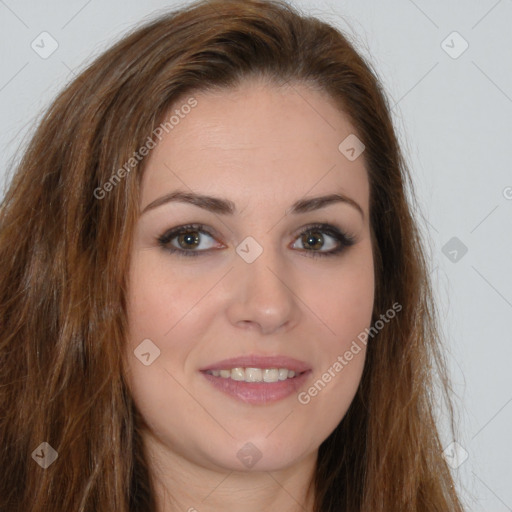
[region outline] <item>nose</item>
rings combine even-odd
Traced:
[[[229,287],[231,291],[227,308],[227,315],[230,322],[238,328],[257,330],[262,334],[271,334],[278,331],[291,329],[298,322],[300,314],[299,300],[293,290],[294,286],[294,278],[291,272],[285,270],[286,264],[282,255],[278,255],[277,251],[265,248],[260,256],[253,263],[248,263],[237,255],[234,272],[231,272]]]

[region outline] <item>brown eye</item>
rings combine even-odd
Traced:
[[[303,234],[301,238],[302,242],[304,246],[313,249],[318,249],[322,248],[323,244],[323,236],[318,232],[310,232],[307,234]]]
[[[292,247],[298,249],[302,252],[315,257],[332,256],[341,253],[348,247],[354,244],[356,240],[354,236],[344,233],[334,226],[327,224],[320,224],[309,227],[303,231]],[[296,245],[299,241],[302,248]]]
[[[314,257],[333,256],[342,252],[348,247],[354,244],[356,240],[354,236],[344,233],[334,226],[327,224],[310,225],[297,239],[291,247]],[[215,238],[202,224],[191,224],[190,225],[180,226],[169,230],[156,239],[158,244],[169,253],[187,257],[208,254],[215,246]],[[298,242],[302,247],[297,246]],[[225,248],[221,246],[216,248]]]
[[[196,234],[199,231],[188,231],[190,232],[180,234],[176,238],[180,247],[186,249],[192,248],[196,248],[199,244],[200,236]]]
[[[207,252],[214,247],[214,237],[201,225],[187,225],[171,229],[166,232],[157,239],[158,244],[168,252],[186,256],[195,256]],[[208,237],[213,241],[208,243]]]

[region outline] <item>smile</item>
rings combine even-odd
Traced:
[[[207,370],[206,373],[215,377],[219,377],[225,379],[231,379],[236,381],[253,382],[259,382],[274,383],[280,381],[284,381],[288,379],[295,378],[297,372],[284,368],[251,368],[235,367],[237,368],[218,370]]]
[[[220,370],[218,376],[213,375],[213,371],[209,371],[201,372],[208,382],[217,390],[237,400],[253,405],[263,405],[285,399],[300,392],[300,390],[311,373],[311,369],[298,374],[287,370],[287,377],[283,380],[275,379],[275,372],[280,370],[272,369],[268,371],[276,370],[271,374],[272,381],[250,381],[247,375],[247,370],[256,370],[255,374],[257,375],[259,370],[262,374],[264,370],[249,368],[244,370],[244,368],[235,368],[226,372],[230,372],[230,376],[224,377],[220,377]],[[240,380],[237,380],[231,377],[233,372],[238,375]]]

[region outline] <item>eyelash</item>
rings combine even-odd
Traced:
[[[322,223],[307,226],[298,236],[295,240],[308,233],[313,233],[320,232],[333,238],[339,243],[338,247],[329,251],[320,251],[304,249],[300,251],[310,253],[310,257],[329,257],[338,255],[343,252],[346,248],[355,244],[356,240],[354,235],[343,232],[333,225]],[[195,257],[209,252],[216,249],[208,249],[199,251],[195,250],[185,250],[174,247],[170,247],[169,244],[173,239],[180,235],[192,232],[196,232],[207,235],[214,238],[204,225],[200,224],[190,224],[174,228],[165,232],[157,238],[158,245],[171,254],[175,254],[181,257]]]

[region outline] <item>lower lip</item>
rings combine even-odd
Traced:
[[[309,370],[293,378],[271,383],[237,381],[230,378],[215,377],[215,376],[202,372],[205,378],[217,389],[243,402],[255,405],[262,405],[278,401],[297,393],[308,377],[312,370]]]

